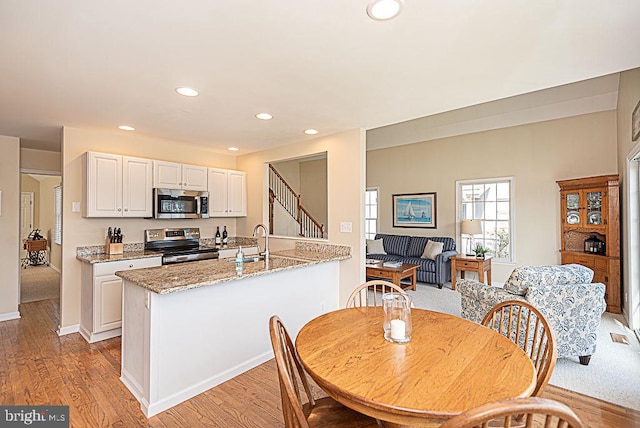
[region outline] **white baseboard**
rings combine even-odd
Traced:
[[[61,336],[74,333],[78,333],[80,330],[80,326],[81,325],[77,324],[76,325],[66,326],[68,327],[63,327],[59,326],[57,332],[59,336]]]
[[[18,312],[9,312],[11,313],[0,314],[0,322],[5,321],[13,320],[16,319],[20,319],[20,313]]]
[[[104,340],[119,336],[121,336],[121,328],[119,328],[99,333],[94,333],[89,331],[81,325],[79,332],[85,340],[89,343],[93,343]]]
[[[60,274],[61,274],[61,269],[58,267],[54,265],[50,264],[49,263],[49,267],[52,268],[52,269]]]
[[[149,418],[176,405],[229,380],[273,358],[273,352],[270,351],[242,363],[226,371],[204,380],[198,384],[185,389],[174,394],[152,403],[148,403],[143,397],[136,397],[141,404],[141,408],[146,417]],[[140,391],[135,391],[128,387],[132,386],[129,379],[120,378],[134,395]]]

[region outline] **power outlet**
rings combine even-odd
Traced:
[[[340,222],[340,232],[347,233],[351,233],[352,231],[352,222]]]

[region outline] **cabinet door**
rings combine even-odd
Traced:
[[[207,191],[207,168],[198,166],[188,165],[182,165],[182,188],[186,190],[203,191]]]
[[[91,152],[87,152],[86,155],[84,185],[85,185],[85,196],[83,206],[83,217],[122,217],[122,156]]]
[[[94,306],[95,310],[94,315],[94,333],[97,333],[121,327],[122,313],[122,287],[123,283],[122,279],[114,275],[95,277],[94,282]]]
[[[603,228],[605,223],[606,203],[605,190],[598,188],[594,189],[588,189],[584,190],[583,198],[584,202],[583,219],[585,226],[590,227]]]
[[[154,173],[153,187],[157,188],[180,189],[182,188],[182,164],[163,161],[154,161],[153,167]]]
[[[123,217],[152,217],[152,205],[153,192],[152,194],[153,180],[153,161],[146,159],[129,157],[123,156]]]
[[[227,199],[228,215],[238,217],[247,215],[246,200],[246,173],[239,171],[228,171],[228,184],[227,188],[228,194]]]
[[[573,226],[579,226],[581,223],[581,217],[580,213],[582,204],[580,191],[567,191],[563,193],[563,199],[562,208],[564,215],[564,221],[566,225]]]
[[[211,168],[209,168],[208,173],[209,210],[209,217],[224,217],[228,215],[228,209],[227,198],[228,191],[227,187],[228,177],[227,170]]]

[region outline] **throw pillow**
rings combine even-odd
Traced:
[[[384,251],[383,240],[381,239],[375,240],[371,240],[367,239],[366,242],[367,249],[367,253],[374,254],[386,254],[385,249]]]
[[[441,242],[437,242],[429,240],[426,245],[422,258],[430,259],[431,260],[435,260],[436,256],[442,253],[443,248],[445,244]]]

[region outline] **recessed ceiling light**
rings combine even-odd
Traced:
[[[273,118],[273,117],[271,114],[267,113],[258,113],[260,114],[256,114],[255,117],[262,120],[269,120]]]
[[[237,151],[240,150],[236,147],[229,147],[228,150],[233,151]]]
[[[123,125],[118,127],[119,129],[129,131],[134,131],[135,129],[134,127],[126,125]]]
[[[403,0],[375,0],[371,1],[367,7],[367,13],[369,17],[375,20],[388,20],[393,18],[398,15],[401,9],[403,4]]]
[[[192,88],[184,87],[178,87],[177,89],[176,87],[176,92],[184,96],[190,97],[194,97],[199,95],[198,91]]]
[[[313,135],[318,134],[318,131],[314,129],[308,129],[303,132],[308,135]]]

